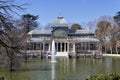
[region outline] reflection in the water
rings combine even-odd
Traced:
[[[74,58],[70,59],[66,58],[57,58],[57,63],[50,63],[51,59],[45,59],[39,60],[39,59],[36,61],[33,60],[33,61],[26,64],[24,64],[24,66],[20,69],[22,70],[12,71],[14,72],[4,71],[0,71],[0,76],[6,77],[4,78],[7,80],[85,80],[85,78],[91,75],[97,74],[112,73],[112,72],[115,73],[120,73],[120,67],[119,69],[120,63],[120,58],[109,57],[105,57],[101,59],[85,58],[77,58],[79,59]]]
[[[51,80],[55,80],[55,64],[57,63],[51,63]]]

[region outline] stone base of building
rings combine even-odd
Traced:
[[[68,52],[57,52],[55,56],[60,57],[68,57]]]

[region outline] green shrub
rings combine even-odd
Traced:
[[[108,74],[103,74],[93,75],[87,78],[86,80],[120,80],[120,74],[112,73]]]

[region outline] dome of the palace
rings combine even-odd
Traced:
[[[65,17],[60,16],[58,17],[57,18],[54,22],[53,21],[52,27],[68,27],[68,23],[67,22],[64,18]]]

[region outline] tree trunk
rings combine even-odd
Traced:
[[[118,55],[118,50],[116,45],[116,52]]]
[[[112,52],[112,47],[110,47],[110,51],[112,55],[113,50]]]
[[[13,67],[13,63],[11,58],[10,63],[9,71],[10,69],[10,71],[14,71]]]
[[[27,54],[27,46],[24,46],[24,55],[25,63],[26,63],[28,59]]]
[[[100,43],[100,52],[102,52],[102,43]]]
[[[9,70],[12,71],[14,71],[13,67],[14,65],[14,57],[15,59],[14,53],[11,49],[9,52],[10,56],[9,55],[10,65]]]
[[[26,50],[25,53],[24,57],[25,59],[25,63],[28,61],[27,52]]]
[[[112,48],[111,41],[110,44],[110,49],[111,55],[113,51]]]
[[[107,50],[106,46],[106,42],[105,44],[105,53],[106,55],[107,51],[106,48]]]

